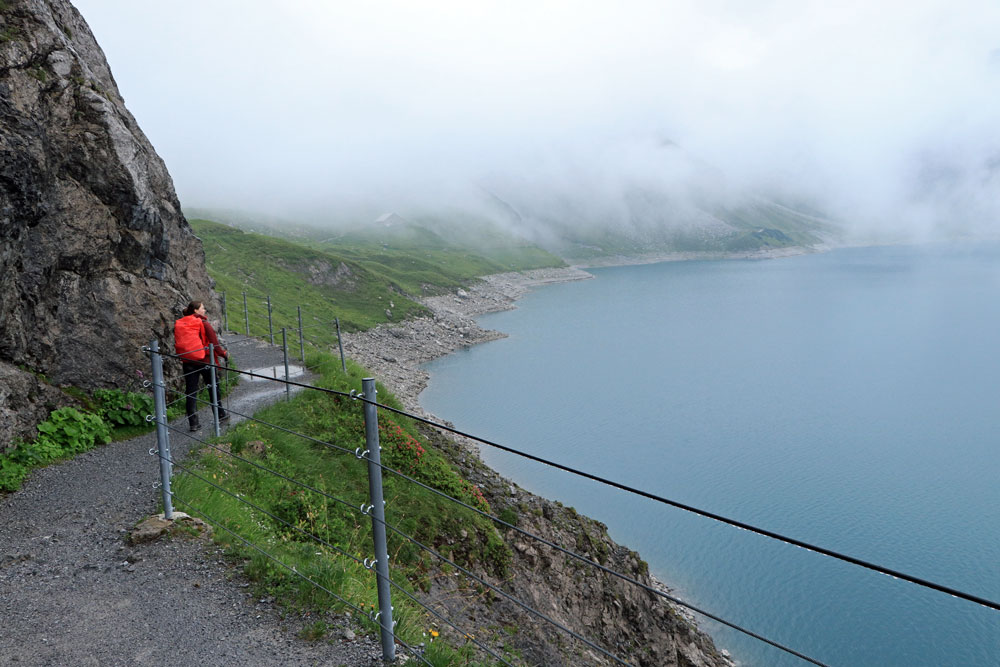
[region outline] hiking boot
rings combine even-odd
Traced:
[[[198,415],[197,414],[189,416],[189,431],[192,432],[198,431],[201,428]]]
[[[227,421],[230,419],[230,415],[226,412],[221,410],[219,412],[219,421],[222,422]]]

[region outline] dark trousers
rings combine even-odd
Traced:
[[[186,408],[186,413],[189,417],[195,414],[198,409],[197,395],[202,381],[209,389],[210,401],[217,406],[220,419],[226,415],[218,399],[217,388],[212,382],[212,376],[210,367],[202,363],[185,361],[182,365],[182,370],[185,378]]]

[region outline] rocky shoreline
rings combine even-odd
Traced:
[[[373,329],[344,335],[344,352],[372,372],[376,378],[391,389],[408,410],[416,414],[425,414],[419,405],[418,397],[427,385],[428,375],[419,365],[466,347],[506,337],[504,333],[480,328],[473,318],[482,314],[512,309],[516,300],[532,289],[548,284],[594,278],[591,274],[578,267],[567,267],[488,275],[472,286],[447,295],[427,297],[420,301],[432,311],[433,316],[413,319],[399,324],[383,324]]]
[[[514,308],[516,300],[535,288],[549,284],[594,278],[581,267],[565,267],[490,275],[457,292],[422,299],[433,315],[344,335],[344,351],[389,388],[410,412],[443,424],[452,424],[422,410],[418,399],[430,376],[420,365],[465,347],[506,337],[502,332],[484,329],[475,322],[475,316]],[[630,586],[622,589],[622,582],[600,575],[586,590],[561,572],[574,572],[578,564],[548,547],[527,545],[509,530],[514,546],[515,569],[522,574],[504,583],[525,597],[551,607],[553,597],[562,600],[562,606],[578,610],[567,616],[595,635],[634,637],[651,651],[651,661],[632,654],[639,664],[688,665],[734,665],[727,652],[717,650],[708,636],[699,630],[690,611]],[[546,500],[527,492],[480,462],[476,443],[450,435],[445,438],[433,430],[438,445],[450,450],[450,455],[469,480],[480,486],[496,512],[504,508],[533,508],[536,517],[527,522],[531,533],[572,545],[584,534],[596,552],[610,555],[607,566],[666,593],[670,589],[652,577],[638,554],[611,541],[605,525],[583,516],[557,502]],[[570,664],[541,638],[525,638],[527,652],[544,659],[545,664]],[[495,624],[502,615],[498,610],[480,609],[473,615],[468,605],[463,611],[478,618],[482,625]],[[454,590],[438,591],[443,599],[456,595]],[[599,612],[592,619],[583,611],[592,608]],[[502,613],[518,615],[520,610],[506,609]],[[693,258],[685,256],[650,261]],[[633,602],[626,609],[620,601]]]

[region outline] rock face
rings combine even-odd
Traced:
[[[422,600],[447,618],[462,618],[464,631],[519,651],[526,664],[554,666],[599,665],[619,664],[607,654],[640,667],[732,667],[734,662],[716,648],[711,638],[697,627],[691,615],[652,591],[669,594],[668,589],[650,577],[647,566],[635,552],[612,541],[605,525],[564,506],[530,493],[491,470],[467,446],[426,428],[422,432],[462,471],[463,477],[481,488],[494,513],[517,528],[501,528],[505,541],[513,547],[510,571],[501,579],[483,571],[475,574],[541,613],[556,623],[598,645],[604,653],[571,638],[567,632],[543,622],[516,603],[498,595],[487,596],[458,577],[437,577]],[[588,563],[568,555],[566,549],[582,555]],[[442,632],[462,640],[442,624]],[[631,581],[609,574],[608,570],[624,575]],[[590,563],[598,563],[606,569],[600,570]]]
[[[44,383],[89,388],[118,385],[149,365],[139,348],[154,338],[170,341],[172,321],[186,302],[196,298],[218,312],[201,245],[183,216],[167,169],[123,103],[105,58],[83,18],[66,0],[1,0],[0,5],[0,309],[0,360],[7,391],[0,391],[0,416],[4,422],[15,413],[17,421],[0,432],[0,450],[9,445],[11,438],[30,435],[39,410],[12,409],[12,399],[23,403],[29,393],[52,408],[58,401],[39,387]]]

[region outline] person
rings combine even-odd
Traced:
[[[174,322],[175,353],[181,357],[185,386],[186,400],[185,407],[189,422],[189,429],[193,432],[201,429],[197,412],[197,395],[200,388],[199,377],[208,388],[211,403],[217,407],[220,421],[229,419],[229,415],[223,408],[219,400],[217,388],[213,383],[211,370],[208,364],[218,365],[219,357],[229,359],[228,351],[221,344],[216,333],[206,317],[206,310],[202,301],[191,301],[183,311],[183,317]],[[209,344],[217,356],[209,361]]]

